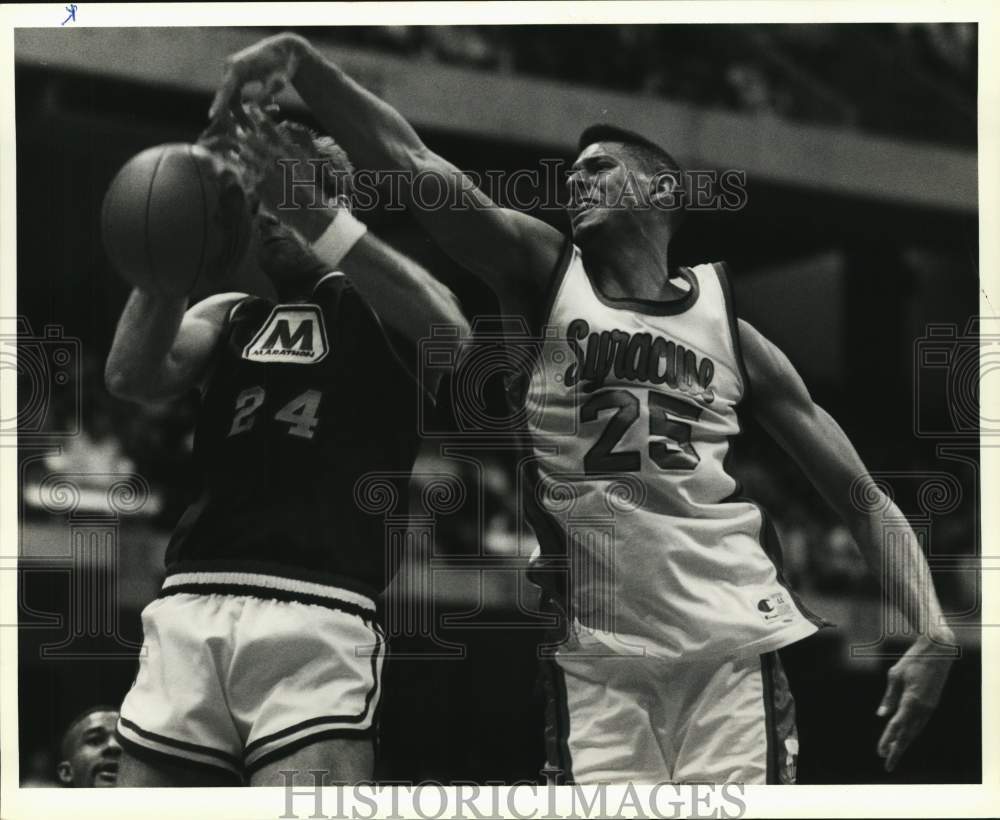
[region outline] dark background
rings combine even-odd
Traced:
[[[753,427],[739,444],[737,469],[748,490],[772,511],[785,545],[787,575],[809,604],[840,626],[783,652],[799,707],[802,783],[980,781],[978,576],[960,562],[978,554],[978,438],[965,437],[956,457],[938,451],[948,439],[914,435],[914,404],[947,431],[956,426],[949,410],[955,362],[977,342],[961,335],[979,302],[977,212],[841,193],[750,176],[743,211],[694,215],[671,250],[678,265],[726,258],[734,272],[737,307],[779,344],[802,371],[817,401],[839,420],[873,472],[890,472],[900,506],[926,529],[944,609],[963,615],[962,650],[939,710],[896,774],[884,775],[873,750],[881,727],[874,715],[891,658],[852,658],[849,646],[879,636],[878,590],[844,528],[777,447]],[[95,702],[119,703],[134,675],[139,612],[157,590],[163,541],[189,497],[191,402],[154,413],[111,399],[103,388],[101,370],[128,288],[111,272],[99,240],[98,221],[103,191],[121,164],[142,148],[168,141],[191,141],[204,126],[208,94],[64,68],[21,59],[16,66],[18,311],[36,336],[18,339],[44,357],[50,341],[37,341],[46,324],[79,341],[67,389],[56,392],[41,432],[80,427],[73,437],[21,434],[22,578],[19,682],[22,781],[41,784],[53,780],[53,745],[72,714]],[[320,44],[343,44],[423,65],[443,64],[517,78],[550,78],[633,95],[635,105],[660,97],[703,107],[877,136],[897,141],[976,151],[976,26],[908,25],[773,26],[395,27],[302,30]],[[522,629],[441,629],[440,637],[466,644],[464,660],[394,657],[387,666],[379,769],[386,780],[537,780],[542,763],[541,701],[535,687],[535,648],[543,630],[529,619]],[[106,530],[114,533],[120,606],[101,623],[114,623],[121,641],[83,634],[53,656],[40,650],[64,640],[72,618],[74,578],[104,566],[94,557],[72,564],[73,543],[100,543]],[[421,126],[426,143],[461,167],[475,170],[537,168],[542,156],[573,160],[573,145],[542,145]],[[405,215],[375,212],[364,216],[377,233],[421,261],[457,292],[469,316],[496,312],[493,295],[456,268]],[[36,502],[39,487],[52,475],[65,474],[138,473],[150,486],[150,501],[139,513],[108,516],[100,479],[76,479],[99,496],[83,498],[72,516]],[[524,564],[508,547],[513,531],[509,481],[501,457],[487,463],[487,552],[515,569]],[[435,552],[445,563],[479,553],[477,524],[465,506],[439,522]],[[935,471],[953,476],[962,498],[943,513],[922,518],[915,487]],[[954,324],[958,334],[941,342],[951,363],[933,372],[914,366],[919,345],[931,323]],[[524,619],[512,607],[513,583],[506,573],[494,580],[482,620]],[[439,600],[437,613],[468,608],[468,584]],[[394,651],[428,652],[428,641],[397,634]],[[549,209],[538,214],[565,231],[563,214]],[[142,57],[125,53],[106,56],[110,65]],[[426,463],[441,467],[433,442]],[[163,33],[183,44],[185,29]],[[608,59],[584,59],[601,47]]]

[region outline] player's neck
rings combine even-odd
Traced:
[[[668,246],[661,238],[652,238],[641,234],[623,239],[620,233],[615,236],[615,241],[601,241],[607,237],[597,237],[581,246],[583,262],[591,278],[605,295],[614,298],[626,298],[659,301],[674,297],[677,293],[669,281]]]
[[[280,300],[284,303],[305,303],[311,298],[314,289],[320,280],[330,272],[329,266],[322,264],[312,266],[299,269],[290,269],[280,277],[275,277],[273,281]]]

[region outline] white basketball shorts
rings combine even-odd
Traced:
[[[561,780],[583,784],[608,783],[706,783],[781,784],[794,783],[798,749],[793,700],[776,652],[747,658],[684,663],[641,656],[613,655],[582,627],[570,641],[558,647],[553,657],[543,662],[543,680],[547,693],[546,738],[549,771]]]
[[[322,739],[373,733],[385,647],[385,636],[375,620],[376,606],[370,598],[350,590],[274,576],[245,573],[194,572],[169,575],[160,594],[142,613],[144,641],[136,678],[121,707],[118,734],[122,747],[146,762],[171,762],[226,771],[234,781],[242,781],[265,764]]]

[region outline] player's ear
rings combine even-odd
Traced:
[[[684,193],[679,172],[668,169],[662,169],[652,176],[650,187],[650,201],[653,206],[662,210],[670,210],[682,208],[684,203]]]
[[[68,761],[62,761],[57,766],[56,771],[59,782],[63,785],[67,786],[71,785],[73,778],[73,771],[71,763]]]

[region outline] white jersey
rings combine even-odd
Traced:
[[[664,658],[727,657],[766,653],[814,633],[823,622],[808,613],[784,584],[767,540],[768,523],[760,507],[739,496],[738,482],[725,470],[733,437],[741,433],[737,410],[748,389],[723,265],[705,264],[680,270],[685,297],[669,302],[615,299],[602,295],[590,281],[578,249],[573,248],[543,322],[544,340],[524,402],[533,472],[528,491],[529,515],[542,548],[533,558],[532,577],[544,585],[561,571],[569,585],[562,590],[573,619],[615,653],[645,653]]]

